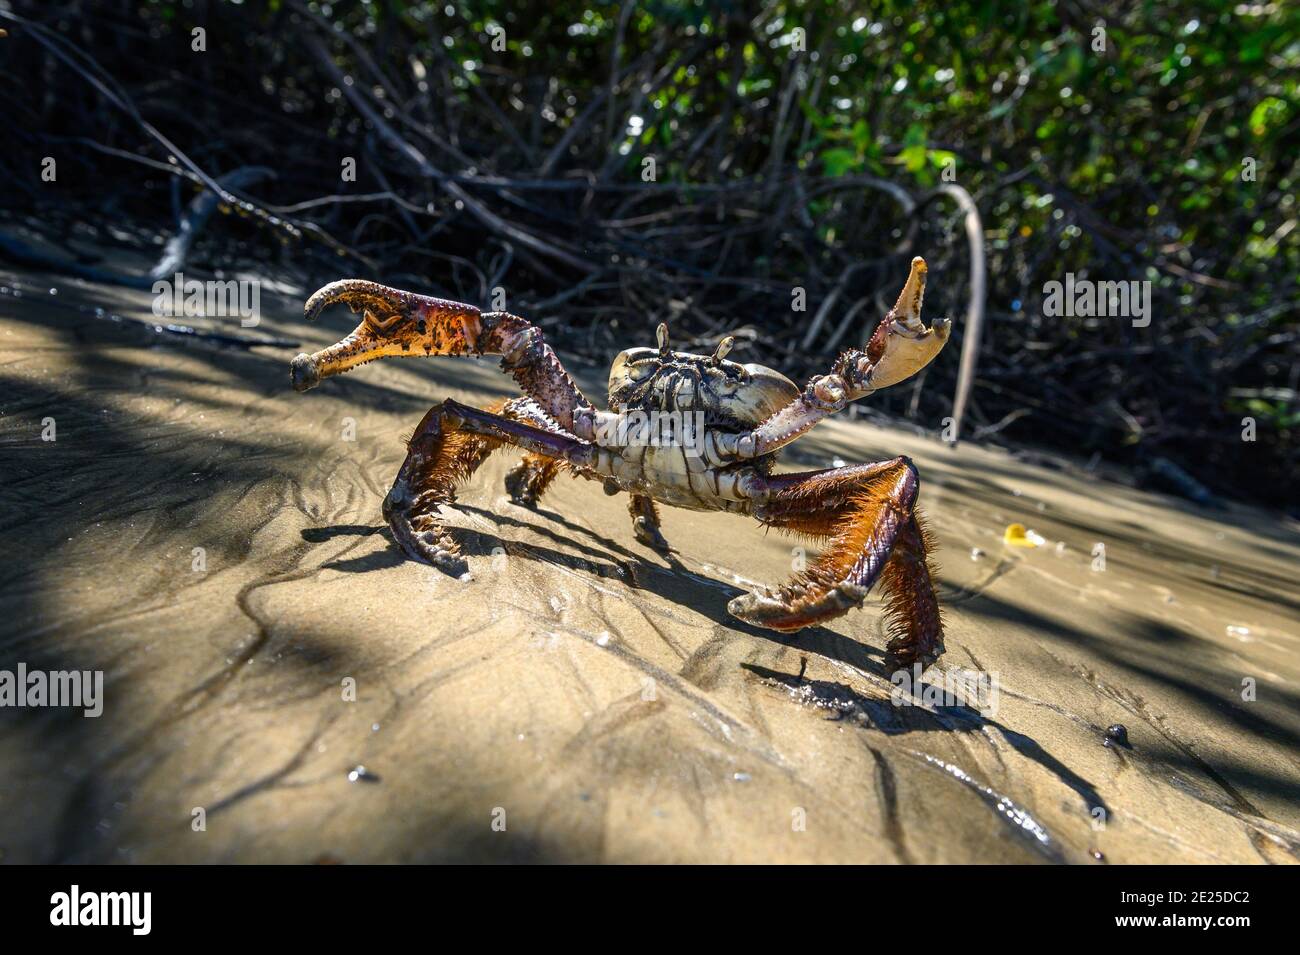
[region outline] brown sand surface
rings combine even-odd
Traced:
[[[941,689],[944,675],[973,670],[996,677],[997,697],[893,704],[878,600],[827,627],[788,636],[747,627],[727,616],[726,602],[750,584],[784,581],[797,543],[735,516],[665,510],[664,533],[679,552],[668,559],[635,543],[623,497],[607,497],[597,484],[562,477],[535,512],[507,502],[502,478],[517,456],[498,454],[463,492],[454,514],[475,579],[463,583],[400,556],[378,510],[417,420],[441,397],[479,403],[514,392],[490,360],[380,361],[301,396],[288,388],[289,348],[228,349],[156,335],[77,311],[78,304],[148,319],[150,295],[25,273],[0,272],[0,284],[24,290],[0,294],[0,668],[103,669],[105,712],[0,709],[0,859],[7,862],[603,861],[608,862],[1095,862],[1294,862],[1300,852],[1300,533],[1293,522],[1236,505],[1220,513],[968,445],[953,451],[932,439],[846,420],[828,423],[798,445],[787,468],[912,456],[922,473],[921,503],[938,538],[948,651],[925,682]],[[300,338],[310,351],[338,339],[354,322],[342,310],[306,327],[297,290],[262,291],[262,326],[244,333]],[[1019,521],[1047,539],[1040,548],[1008,548],[1002,531]],[[1125,724],[1131,748],[1102,745],[1106,726]],[[573,367],[592,397],[600,395],[601,369]],[[56,419],[57,441],[39,439],[44,418]],[[1095,545],[1105,544],[1105,570],[1093,569]]]

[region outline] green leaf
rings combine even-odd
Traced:
[[[859,164],[859,158],[854,151],[843,148],[834,148],[822,152],[820,156],[825,174],[829,177],[838,177],[854,170]]]

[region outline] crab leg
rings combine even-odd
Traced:
[[[825,622],[859,606],[878,578],[884,591],[891,639],[887,649],[899,665],[936,659],[943,649],[943,627],[927,552],[928,540],[914,509],[918,486],[917,472],[909,460],[901,457],[888,462],[769,477],[770,496],[753,511],[768,526],[828,540],[828,546],[813,566],[778,590],[744,595],[729,602],[730,613],[748,623],[780,631],[791,631]]]
[[[412,293],[361,280],[352,279],[333,282],[314,293],[305,304],[305,317],[313,320],[326,306],[340,302],[363,315],[361,323],[343,340],[316,353],[297,355],[291,363],[291,380],[296,391],[307,391],[323,380],[384,356],[500,355],[502,368],[513,376],[525,393],[535,399],[546,413],[566,431],[573,431],[575,411],[594,409],[560,363],[552,348],[544,342],[541,330],[524,319],[506,312],[482,312],[473,306]]]
[[[660,529],[660,518],[654,500],[648,496],[634,493],[630,495],[629,510],[633,520],[634,536],[643,544],[657,550],[666,551],[671,549]]]
[[[505,484],[507,492],[513,502],[518,505],[531,508],[535,507],[554,479],[565,467],[563,462],[546,456],[535,454],[526,454],[521,462],[506,475]]]
[[[448,399],[430,410],[421,421],[408,445],[408,455],[382,507],[397,544],[412,558],[425,561],[454,576],[464,576],[469,569],[458,547],[435,516],[437,509],[455,500],[455,490],[496,450],[507,443],[583,471],[591,461],[593,449],[587,442],[492,412],[471,408]],[[507,414],[519,414],[518,402],[509,402],[502,410]]]
[[[508,472],[505,479],[506,491],[516,505],[534,508],[556,476],[568,467],[564,461],[540,454],[526,453],[518,465]],[[506,402],[502,412],[506,417],[528,423],[547,431],[556,431],[557,427],[531,398],[516,398]]]
[[[851,402],[913,376],[935,358],[949,338],[952,323],[947,319],[937,319],[929,329],[920,320],[928,267],[920,256],[912,260],[909,277],[896,302],[875,330],[865,350],[850,349],[840,355],[829,374],[811,378],[801,395],[750,432],[719,437],[715,443],[719,461],[753,458],[770,453],[790,443],[811,429],[825,417],[840,411]]]

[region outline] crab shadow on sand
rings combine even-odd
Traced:
[[[821,626],[790,634],[753,627],[727,614],[725,592],[733,589],[720,582],[708,580],[682,566],[673,552],[660,555],[668,566],[645,563],[645,558],[546,509],[534,509],[534,513],[574,533],[567,539],[544,525],[458,503],[455,509],[515,528],[525,529],[567,546],[568,552],[544,546],[503,540],[484,532],[451,529],[468,557],[489,557],[497,547],[504,547],[508,555],[563,566],[647,591],[667,601],[685,605],[726,629],[804,652],[813,652],[889,683],[891,676],[884,653]],[[982,715],[978,710],[962,705],[897,707],[889,698],[872,698],[836,681],[814,680],[744,662],[741,667],[766,684],[784,688],[835,714],[833,719],[849,719],[857,725],[895,735],[917,732],[978,733],[987,728],[996,729],[1017,752],[1049,771],[1093,808],[1109,811],[1095,787],[1029,737]],[[405,564],[409,559],[391,539],[388,549],[325,565],[332,569],[360,574]],[[317,542],[344,535],[366,536],[387,531],[383,525],[340,525],[302,531],[303,538]],[[929,683],[915,688],[916,697],[923,697]],[[579,535],[589,537],[598,547],[578,540]]]
[[[647,550],[641,555],[543,508],[521,510],[562,526],[574,536],[565,537],[538,521],[529,521],[457,502],[454,510],[547,538],[566,548],[562,550],[539,544],[508,540],[488,532],[452,526],[447,528],[468,558],[490,558],[500,547],[510,556],[563,567],[601,579],[617,581],[634,590],[644,591],[672,604],[688,608],[727,630],[802,651],[809,651],[888,680],[883,651],[860,643],[824,627],[810,627],[796,633],[786,633],[754,627],[730,615],[725,608],[730,598],[742,594],[744,590],[701,575],[685,566],[672,551],[665,553]],[[313,528],[301,532],[305,540],[321,541],[338,535],[383,533],[391,545],[384,550],[324,565],[330,569],[357,574],[397,567],[412,560],[393,542],[386,526],[381,524]],[[593,545],[580,540],[579,535],[592,539]],[[655,556],[666,563],[650,563]]]
[[[889,685],[892,672],[883,651],[821,626],[789,634],[753,627],[728,615],[727,601],[744,590],[690,570],[673,553],[635,552],[549,509],[509,507],[534,520],[457,502],[453,510],[495,525],[517,529],[554,541],[560,548],[505,539],[489,529],[449,528],[468,558],[489,558],[502,547],[508,555],[559,566],[623,584],[700,614],[724,630],[821,656]],[[764,684],[790,692],[793,702],[825,709],[833,720],[845,720],[864,730],[876,730],[892,736],[913,733],[976,733],[995,730],[1017,753],[1048,771],[1092,808],[1111,811],[1092,783],[1068,766],[1036,740],[966,705],[897,707],[887,696],[874,698],[837,681],[815,680],[749,663],[739,665]],[[409,561],[381,523],[312,528],[302,532],[304,539],[321,542],[337,536],[383,534],[390,542],[386,549],[325,565],[339,571],[361,573],[397,567]],[[958,591],[949,595],[975,613],[998,620],[1011,610],[987,593]],[[1046,633],[1074,643],[1095,643],[1083,632],[1062,632],[1062,624],[1041,620]],[[1217,773],[1209,772],[1213,790],[1218,788],[1249,815],[1263,814],[1238,798]],[[1251,714],[1249,730],[1279,735],[1290,745],[1296,741],[1283,727],[1270,726]],[[1125,657],[1114,662],[1161,679],[1160,669]],[[1256,784],[1278,793],[1288,788],[1285,780],[1256,775]],[[1183,768],[1201,776],[1210,768],[1193,757]],[[1169,675],[1163,679],[1178,691],[1196,693],[1196,689]],[[914,695],[922,698],[931,683],[923,680]],[[548,526],[548,522],[567,532],[567,536]]]

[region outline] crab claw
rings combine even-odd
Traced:
[[[951,332],[951,320],[938,318],[929,329],[920,321],[928,266],[919,255],[912,260],[909,277],[894,306],[885,316],[868,343],[866,353],[872,364],[867,383],[872,390],[882,388],[905,380],[920,371],[936,357],[948,340]]]
[[[480,312],[476,307],[391,288],[366,280],[348,279],[332,283],[315,292],[304,305],[305,318],[312,321],[330,304],[344,303],[355,313],[362,312],[362,321],[349,335],[337,343],[313,354],[300,354],[291,361],[291,385],[299,393],[313,388],[323,379],[384,356],[461,355],[476,353],[480,330]]]

